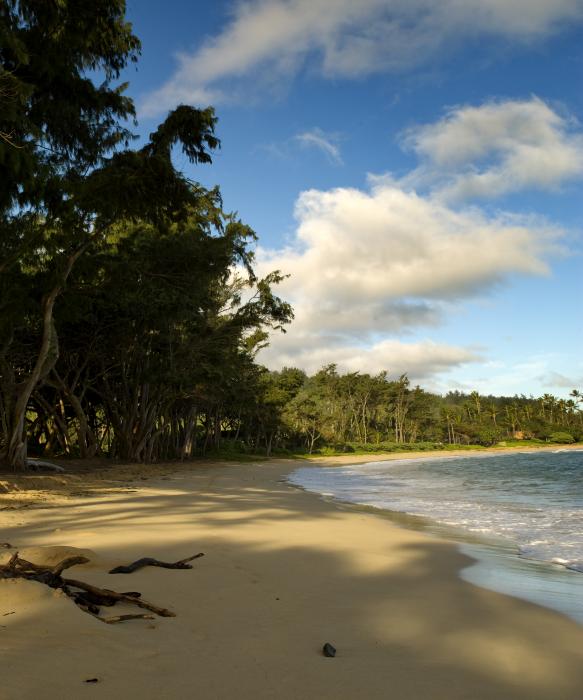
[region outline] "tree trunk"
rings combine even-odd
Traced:
[[[8,442],[6,452],[6,460],[11,467],[16,470],[22,470],[26,469],[27,447],[25,425],[28,404],[33,391],[41,379],[45,377],[54,365],[58,357],[58,339],[53,318],[54,303],[62,287],[56,287],[43,301],[43,334],[40,349],[33,370],[27,379],[19,387],[12,414],[9,418]]]
[[[77,441],[79,449],[79,455],[82,459],[94,457],[99,448],[97,437],[91,428],[81,401],[74,391],[60,376],[55,369],[51,374],[55,378],[57,385],[65,395],[75,414],[77,421]]]
[[[268,438],[266,438],[266,456],[269,458],[271,456],[272,446],[273,436],[273,432],[270,432]]]
[[[19,386],[11,416],[4,458],[14,470],[24,470],[27,465],[26,414],[29,401],[32,393],[38,384],[53,368],[58,358],[58,339],[53,317],[54,305],[64,286],[76,261],[89,246],[95,235],[67,258],[62,274],[52,290],[43,298],[41,306],[42,314],[42,326],[43,330],[41,344],[33,369],[27,379]]]
[[[181,461],[187,458],[193,456],[193,452],[196,446],[196,427],[198,420],[198,410],[196,406],[190,410],[185,426],[183,443],[180,456]]]

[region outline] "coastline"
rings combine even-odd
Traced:
[[[518,546],[510,539],[492,534],[477,533],[452,524],[446,524],[429,516],[417,515],[380,506],[367,505],[310,489],[292,481],[296,487],[318,495],[339,507],[377,514],[388,519],[399,526],[416,530],[455,543],[461,553],[468,555],[472,562],[460,570],[459,575],[468,582],[507,595],[526,600],[561,613],[583,625],[583,576],[580,568],[571,568],[560,563],[531,557],[521,554]],[[444,453],[439,451],[419,452],[408,455],[392,455],[387,459],[380,455],[371,460],[360,460],[360,463],[390,461],[405,462],[409,460],[441,460],[449,458],[475,458],[523,453],[578,451],[583,452],[583,445],[570,445],[504,449],[496,448],[477,452],[459,451]],[[334,463],[320,466],[334,467]]]
[[[555,612],[475,586],[461,579],[458,572],[472,562],[452,542],[399,526],[377,515],[347,509],[285,483],[286,475],[299,466],[429,457],[424,452],[238,464],[226,463],[117,468],[114,476],[61,485],[42,502],[47,507],[0,510],[1,540],[26,548],[66,545],[96,552],[92,563],[75,568],[75,577],[102,586],[140,590],[146,599],[173,609],[178,617],[107,626],[81,612],[72,603],[37,583],[3,581],[0,599],[0,656],[4,672],[0,698],[80,698],[84,678],[100,678],[90,692],[104,698],[144,697],[259,698],[417,698],[448,699],[531,698],[549,700],[579,698],[583,680],[583,628]],[[206,552],[191,571],[145,569],[120,580],[105,573],[112,566],[149,555],[172,562],[197,552]],[[328,641],[339,649],[336,659],[325,659],[319,650]]]
[[[519,453],[553,452],[567,450],[583,451],[583,443],[576,443],[572,444],[565,444],[533,446],[532,445],[507,447],[492,447],[473,450],[467,449],[436,450],[370,453],[366,454],[352,454],[328,456],[306,456],[308,462],[317,462],[325,463],[329,460],[334,460],[328,466],[376,461],[388,461],[406,459],[459,457],[482,456]]]
[[[324,501],[343,509],[372,514],[377,517],[384,518],[399,527],[416,531],[449,542],[468,558],[468,564],[459,570],[458,574],[463,580],[483,588],[530,602],[557,612],[583,625],[583,574],[556,563],[521,556],[516,545],[507,539],[475,533],[452,525],[447,525],[423,516],[348,501],[326,494],[322,494],[291,482],[293,487],[319,497]]]

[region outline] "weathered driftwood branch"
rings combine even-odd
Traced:
[[[0,564],[0,578],[21,578],[42,583],[52,588],[61,590],[76,603],[80,609],[107,624],[113,624],[133,619],[154,619],[151,614],[128,614],[106,618],[99,615],[101,606],[112,606],[119,602],[123,602],[134,605],[163,617],[175,617],[174,612],[143,600],[140,593],[135,591],[120,592],[98,587],[76,579],[64,578],[62,575],[65,570],[80,564],[86,563],[90,560],[82,556],[73,556],[65,558],[54,566],[38,565],[21,558],[16,550],[5,564]],[[148,558],[139,560],[128,567],[117,567],[129,570],[118,573],[128,573],[149,565],[180,569],[190,569],[188,562],[203,555],[201,553],[175,563],[169,564]]]
[[[83,610],[92,616],[104,623],[109,624],[114,624],[125,621],[129,620],[138,619],[144,619],[151,620],[155,619],[155,615],[145,614],[127,614],[105,618],[97,614],[90,609],[78,604]]]
[[[66,558],[53,567],[42,565],[37,565],[21,558],[17,553],[19,568],[23,571],[27,570],[41,573],[46,572],[50,572],[56,576],[60,576],[64,570],[80,564],[88,563],[90,561],[87,557],[81,556],[72,556]]]
[[[66,589],[70,587],[79,589],[88,593],[95,599],[100,599],[105,602],[100,603],[103,605],[112,605],[116,602],[123,601],[151,611],[160,616],[167,617],[173,617],[176,615],[171,611],[160,607],[143,600],[136,594],[119,593],[109,589],[102,589],[87,583],[73,579],[64,578],[63,581],[65,586],[64,590],[70,595]]]
[[[11,574],[16,571],[16,567],[18,560],[18,552],[14,552],[11,557],[7,564],[5,565],[6,569],[7,572]]]
[[[163,562],[153,558],[148,557],[142,558],[128,565],[124,566],[125,565],[118,566],[108,572],[111,574],[127,574],[132,573],[146,566],[153,566],[171,569],[192,569],[193,567],[188,562],[201,557],[204,556],[204,553],[198,553],[190,557],[171,563]]]
[[[113,624],[128,620],[137,619],[146,619],[151,620],[155,619],[155,615],[143,614],[127,614],[123,615],[107,618],[100,618],[104,623],[109,624]]]

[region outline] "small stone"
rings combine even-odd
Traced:
[[[83,680],[85,681],[83,682],[87,683],[98,683],[99,681],[99,679],[97,678],[91,678]]]
[[[332,645],[329,643],[325,643],[322,649],[324,656],[331,658],[335,657],[336,653],[336,648]]]

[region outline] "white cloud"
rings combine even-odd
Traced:
[[[260,360],[273,367],[294,363],[310,370],[322,363],[336,361],[345,369],[407,369],[416,378],[475,359],[474,351],[429,343],[404,343],[391,338],[411,329],[436,325],[454,304],[488,291],[517,274],[547,274],[546,256],[557,250],[561,231],[539,219],[503,214],[491,218],[476,208],[455,211],[437,200],[408,191],[386,178],[371,179],[370,191],[342,188],[329,191],[309,190],[300,195],[296,208],[298,227],[293,246],[280,250],[258,250],[259,272],[278,269],[290,274],[277,291],[293,304],[296,318],[287,335],[276,337]]]
[[[421,160],[422,165],[404,179],[403,183],[429,188],[435,196],[452,201],[481,197],[493,197],[527,188],[542,189],[553,189],[570,179],[583,176],[583,137],[574,120],[560,114],[540,99],[534,97],[529,100],[490,102],[478,107],[464,106],[453,109],[441,120],[435,123],[409,129],[403,139],[405,146],[414,150]]]
[[[467,39],[491,35],[526,41],[544,36],[566,22],[579,21],[583,14],[583,0],[429,0],[248,0],[234,4],[231,18],[219,35],[210,38],[191,54],[180,54],[175,74],[159,89],[144,100],[142,110],[147,114],[157,114],[181,102],[202,104],[249,98],[249,84],[243,84],[241,79],[253,75],[256,84],[258,76],[275,84],[296,73],[312,58],[319,73],[328,77],[352,77],[377,72],[400,70],[419,63],[445,44],[449,46]]]
[[[449,300],[466,297],[505,278],[508,273],[542,274],[548,271],[543,259],[558,234],[557,229],[531,218],[500,214],[497,218],[489,218],[477,208],[456,211],[438,202],[401,189],[396,185],[382,180],[374,182],[370,191],[342,188],[328,191],[310,190],[301,194],[296,205],[296,216],[299,222],[295,246],[281,251],[261,251],[262,259],[270,266],[281,267],[293,275],[293,287],[301,287],[302,294],[311,299],[329,299],[340,305],[356,297],[366,303],[407,298]],[[320,294],[324,287],[327,292],[326,298]]]
[[[550,371],[540,378],[544,386],[553,388],[558,387],[564,389],[578,389],[583,386],[583,375],[568,377],[561,373],[554,371]]]
[[[414,343],[405,343],[395,339],[384,340],[366,347],[353,345],[332,347],[320,343],[314,344],[304,340],[300,347],[291,349],[282,344],[277,347],[270,347],[263,351],[259,361],[278,369],[284,366],[295,366],[303,368],[311,375],[326,365],[332,363],[337,364],[341,371],[377,373],[386,369],[393,378],[405,373],[415,382],[428,379],[434,375],[464,364],[477,361],[479,356],[467,349],[434,343],[428,340]]]
[[[313,128],[303,131],[283,141],[260,144],[257,149],[278,160],[289,161],[297,160],[298,149],[305,150],[311,149],[318,151],[325,156],[330,164],[339,166],[344,164],[339,143],[342,137],[340,134],[327,132],[318,127]]]
[[[453,109],[439,122],[409,130],[403,140],[421,158],[421,165],[399,180],[389,174],[369,177],[369,189],[339,188],[326,191],[311,190],[301,193],[296,204],[297,231],[290,245],[280,250],[258,250],[259,272],[278,269],[290,274],[278,290],[294,306],[296,318],[287,335],[275,337],[260,359],[271,367],[293,364],[313,371],[326,362],[336,362],[344,370],[407,372],[415,379],[436,382],[435,375],[469,362],[482,362],[475,349],[436,344],[429,341],[403,342],[402,335],[437,326],[469,298],[487,294],[517,275],[547,275],[547,258],[561,252],[562,229],[539,217],[502,212],[493,215],[477,207],[460,206],[461,199],[479,194],[494,196],[513,189],[533,187],[554,187],[581,173],[581,134],[574,123],[536,98],[524,101],[508,101]],[[525,363],[500,377],[509,387],[523,385],[521,375],[541,376],[542,364]],[[488,379],[476,379],[477,388],[487,388]]]
[[[338,137],[333,134],[329,134],[317,127],[310,130],[297,134],[295,138],[303,147],[311,148],[315,148],[323,153],[332,164],[343,165],[340,149],[337,143]]]
[[[571,390],[583,386],[583,374],[578,374],[583,366],[576,356],[553,352],[554,353],[523,354],[521,361],[504,361],[477,363],[472,367],[471,373],[466,369],[457,374],[457,381],[446,380],[439,383],[439,390],[443,392],[453,388],[468,393],[475,390],[484,395],[502,395],[511,396],[524,394],[539,396],[547,391],[559,397],[568,398]],[[576,375],[569,377],[551,369],[558,364],[566,363],[572,365]]]

